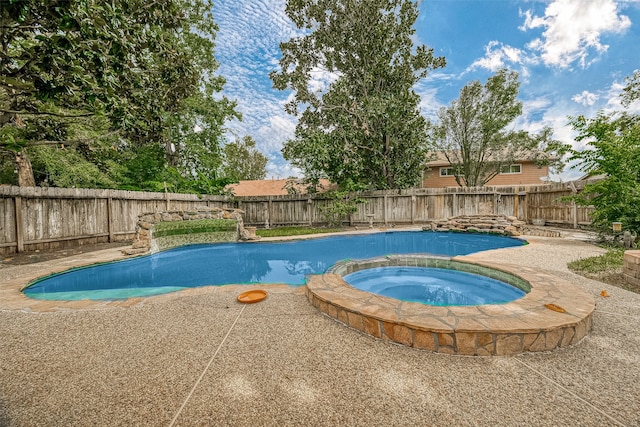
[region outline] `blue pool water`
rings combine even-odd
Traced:
[[[362,290],[405,301],[410,301],[439,306],[497,304],[509,302],[524,296],[525,292],[506,283],[484,276],[455,270],[429,267],[382,267],[361,270],[343,277],[346,282],[355,287]]]
[[[314,239],[279,242],[227,243],[186,246],[132,259],[76,269],[39,280],[23,291],[31,298],[57,300],[112,299],[160,294],[188,288],[212,285],[266,283],[283,283],[291,285],[303,285],[307,274],[321,274],[338,261],[345,259],[363,259],[392,254],[409,254],[414,253],[451,256],[462,255],[492,249],[519,246],[523,244],[521,240],[493,235],[439,232],[402,232],[334,236]]]

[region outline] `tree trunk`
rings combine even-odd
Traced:
[[[387,185],[388,189],[393,189],[395,186],[394,178],[392,174],[393,167],[389,164],[390,160],[389,158],[390,144],[389,137],[387,134],[383,134],[384,152],[383,157],[383,175]]]
[[[18,185],[21,187],[35,187],[35,181],[31,163],[29,158],[24,148],[20,153],[16,153],[15,160],[16,165],[18,174]]]

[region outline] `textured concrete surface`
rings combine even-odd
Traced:
[[[503,357],[478,358],[442,355],[386,343],[349,328],[319,313],[306,299],[302,288],[265,286],[270,296],[259,304],[241,305],[234,298],[247,287],[204,288],[139,300],[129,306],[95,305],[82,308],[66,307],[48,312],[32,312],[1,305],[7,290],[2,283],[41,273],[53,266],[48,263],[0,268],[0,425],[5,426],[133,426],[220,426],[343,425],[366,426],[615,426],[640,426],[640,295],[571,274],[566,267],[567,261],[603,252],[588,243],[565,239],[531,238],[528,246],[479,254],[472,257],[530,266],[561,276],[592,295],[597,303],[592,332],[578,345],[552,352]],[[610,298],[598,296],[606,288]]]

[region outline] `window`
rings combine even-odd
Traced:
[[[500,174],[520,174],[521,172],[521,164],[512,164],[510,165],[503,165],[500,170]]]
[[[440,175],[441,177],[450,176],[455,176],[453,167],[452,169],[451,167],[448,168],[440,168]]]
[[[451,167],[442,167],[444,168],[440,168],[440,176],[442,177],[451,176],[455,176],[455,168]],[[459,176],[464,176],[464,174],[463,173],[459,173]]]

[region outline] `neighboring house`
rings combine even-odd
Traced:
[[[304,194],[308,193],[307,189],[308,185],[304,183],[301,179],[290,178],[286,179],[256,180],[243,180],[238,183],[226,185],[225,190],[230,191],[236,196],[278,196],[292,194]],[[320,186],[317,192],[324,192],[335,188],[328,180],[320,180]]]
[[[548,182],[549,166],[537,166],[533,160],[517,160],[513,164],[504,166],[502,171],[488,182],[486,186],[536,185],[543,184]],[[454,187],[458,186],[451,165],[440,152],[437,159],[427,163],[429,170],[423,171],[422,187],[429,188],[433,188]]]

